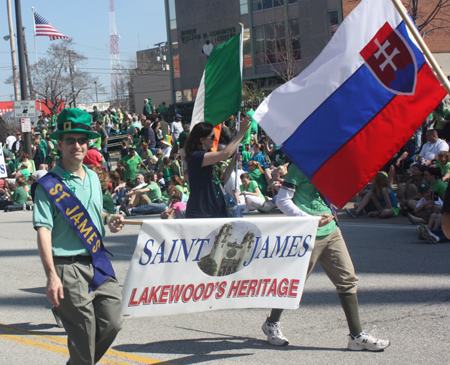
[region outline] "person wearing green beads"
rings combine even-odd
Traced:
[[[102,191],[98,175],[84,166],[83,161],[87,151],[88,139],[99,138],[99,134],[90,130],[91,117],[88,113],[76,108],[62,110],[57,120],[58,132],[52,133],[51,138],[57,139],[57,147],[62,153],[62,160],[52,171],[38,180],[32,188],[35,207],[33,214],[33,225],[37,232],[38,249],[47,279],[46,290],[47,298],[53,305],[67,333],[70,364],[93,364],[98,362],[111,345],[122,326],[123,319],[121,312],[122,302],[121,291],[101,240],[105,234],[104,224],[108,225],[111,232],[116,233],[123,227],[123,217],[102,212]],[[45,184],[53,184],[53,188],[44,188]],[[88,238],[83,239],[83,231]]]

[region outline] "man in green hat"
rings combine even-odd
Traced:
[[[62,162],[33,186],[35,209],[33,213],[33,224],[38,234],[38,250],[47,278],[46,292],[48,300],[54,305],[68,336],[68,345],[70,357],[69,364],[93,364],[98,362],[113,342],[122,325],[121,302],[121,290],[110,265],[105,269],[98,260],[100,250],[103,254],[102,259],[110,263],[106,256],[101,240],[105,233],[104,224],[114,233],[120,231],[123,226],[123,216],[102,213],[102,192],[100,182],[96,173],[86,168],[82,163],[87,151],[87,145],[90,138],[98,138],[99,134],[90,130],[91,118],[89,114],[77,108],[63,110],[57,120],[58,131],[51,134],[51,139],[57,139],[57,147],[62,153]],[[72,214],[60,208],[60,199],[73,207],[72,211],[81,211],[87,214]],[[55,181],[55,174],[59,178],[53,189],[43,188],[47,181]],[[83,240],[79,232],[84,233],[89,239]],[[106,274],[99,280],[98,272]],[[101,237],[95,236],[93,232],[97,232]]]

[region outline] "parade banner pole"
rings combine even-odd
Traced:
[[[243,33],[244,27],[243,23],[239,23],[241,27],[241,32],[240,53],[240,62],[242,62],[243,58]],[[235,164],[235,189],[233,190],[237,191],[238,187],[238,164],[239,162],[237,157],[236,159]],[[237,130],[239,133],[240,127],[240,120],[241,112],[239,109],[238,116],[238,126]],[[241,78],[241,88],[242,86],[243,66],[243,64],[240,64]],[[240,155],[239,154],[239,147],[238,145],[236,152],[236,156]]]
[[[140,225],[140,227],[143,223],[143,220],[126,220],[122,223],[125,225]]]
[[[443,87],[444,87],[448,94],[450,94],[450,84],[448,79],[442,70],[434,57],[429,49],[425,43],[416,26],[409,15],[406,9],[400,0],[391,0],[404,21],[408,29],[412,34],[417,43],[424,54],[428,62],[436,74]]]

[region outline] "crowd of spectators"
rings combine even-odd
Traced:
[[[448,136],[450,136],[450,110],[441,103],[430,115],[416,133],[376,176],[370,184],[358,193],[354,209],[346,209],[347,213],[354,218],[363,215],[385,218],[394,217],[400,215],[407,216],[411,223],[417,226],[418,237],[431,243],[448,241],[441,229],[442,209],[450,174],[450,157]],[[397,182],[396,194],[394,194],[393,184]]]
[[[98,174],[102,183],[104,210],[109,213],[120,211],[126,215],[140,215],[157,214],[166,219],[185,217],[191,189],[184,145],[189,138],[191,120],[187,120],[176,111],[173,120],[166,121],[168,114],[165,105],[156,108],[147,100],[142,114],[124,112],[111,106],[108,110],[100,111],[94,106],[91,128],[102,136],[89,142],[89,147],[83,162]],[[239,168],[235,169],[236,159],[224,158],[213,164],[220,171],[218,184],[222,184],[225,190],[235,198],[244,213],[252,211],[268,212],[276,208],[276,195],[287,171],[288,159],[251,118],[253,111],[252,105],[247,105],[248,116],[242,111],[241,120],[251,120],[251,126],[243,138],[236,156]],[[56,141],[49,137],[56,129],[56,115],[43,113],[31,135],[31,156],[26,153],[22,134],[18,132],[7,137],[3,149],[8,177],[0,181],[1,195],[0,208],[9,211],[23,209],[32,209],[33,205],[30,195],[31,184],[53,169],[60,157]],[[219,152],[228,148],[238,131],[237,114],[220,124],[221,133],[213,148]],[[111,166],[112,140],[120,155],[116,166]],[[229,165],[234,166],[230,178],[223,181],[224,173]]]

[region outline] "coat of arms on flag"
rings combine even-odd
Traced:
[[[397,29],[393,29],[387,21],[383,26],[360,53],[366,62],[366,66],[369,68],[373,75],[382,85],[395,94],[413,95],[415,89],[417,77],[417,61],[411,48],[405,39]]]

